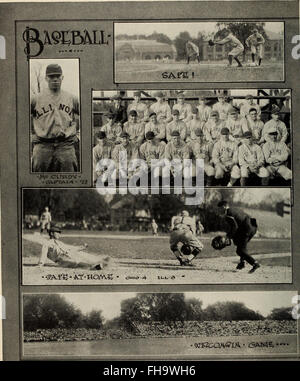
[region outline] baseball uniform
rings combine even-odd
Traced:
[[[144,140],[145,130],[145,126],[143,122],[135,122],[137,123],[129,122],[129,121],[125,123],[123,127],[123,132],[125,132],[129,135],[131,142],[135,144],[138,148],[141,145]]]
[[[232,178],[236,180],[240,178],[240,170],[237,165],[238,161],[238,149],[236,143],[231,141],[224,141],[220,140],[214,144],[212,155],[212,160],[215,165],[215,178],[220,179],[224,177],[225,172],[230,172]],[[226,169],[223,168],[225,165]]]
[[[182,121],[178,120],[178,121],[173,120],[173,121],[167,124],[166,127],[166,138],[168,142],[171,140],[171,136],[172,132],[177,131],[179,131],[181,139],[182,139],[184,142],[187,136],[187,129],[186,124]]]
[[[259,178],[264,178],[269,176],[268,172],[264,166],[264,156],[262,150],[260,146],[256,144],[248,144],[245,142],[239,146],[238,151],[238,155],[239,165],[241,169],[241,177],[245,178],[249,177],[249,173],[255,173]]]
[[[268,135],[270,131],[275,129],[277,131],[278,135],[278,141],[280,141],[284,143],[286,142],[288,135],[287,129],[285,123],[280,120],[276,120],[272,119],[267,122],[266,122],[262,131],[262,141],[268,141]]]
[[[161,102],[156,102],[151,105],[149,109],[149,113],[153,112],[156,113],[158,122],[159,121],[163,121],[168,122],[172,119],[171,114],[171,109],[167,102],[165,101]]]
[[[152,131],[155,135],[156,139],[160,139],[161,140],[165,139],[166,135],[166,127],[164,122],[160,122],[154,123],[151,121],[145,124],[145,137],[147,133],[148,132]]]
[[[253,54],[257,54],[258,58],[263,58],[263,45],[265,44],[265,40],[261,33],[252,33],[246,40],[246,44],[249,48],[250,47],[252,55]]]
[[[269,171],[270,175],[274,176],[278,174],[286,180],[291,180],[292,176],[292,171],[286,166],[286,162],[289,156],[289,150],[285,143],[282,141],[275,142],[271,141],[267,141],[263,146],[263,151],[266,163],[267,163],[267,170]]]

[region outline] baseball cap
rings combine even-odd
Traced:
[[[258,29],[254,28],[256,29],[253,29],[253,33],[258,32]]]
[[[198,109],[195,107],[193,107],[192,110],[192,114],[197,114],[198,113]]]
[[[135,91],[133,94],[133,96],[141,96],[141,92],[139,91]]]
[[[218,111],[212,111],[210,115],[211,116],[219,116],[219,115]]]
[[[106,134],[105,131],[99,131],[96,136],[98,139],[102,139],[106,138]]]
[[[250,108],[249,113],[254,111],[257,112],[257,109],[255,108]]]
[[[46,69],[46,76],[57,75],[61,75],[62,73],[62,69],[60,65],[56,64],[49,64]]]
[[[180,136],[180,135],[179,131],[175,130],[176,131],[172,131],[171,136]]]
[[[245,99],[253,99],[253,95],[249,94],[245,96]]]
[[[129,134],[125,132],[122,132],[120,136],[121,138],[125,137],[129,137]]]
[[[151,112],[153,113],[150,113],[149,118],[153,117],[151,116],[156,116],[157,114],[155,112]]]
[[[224,135],[229,135],[230,132],[228,128],[225,127],[221,129],[221,134]]]
[[[180,114],[178,110],[176,109],[172,111],[172,115],[179,115]]]
[[[110,99],[117,100],[121,100],[122,98],[117,94],[115,95]]]
[[[199,128],[198,127],[195,131],[195,135],[198,136],[203,136],[203,131]]]
[[[148,131],[145,136],[147,140],[151,140],[154,139],[155,135],[153,131]]]
[[[245,133],[244,131],[243,138],[248,138],[252,137],[252,132],[250,131],[246,131]]]
[[[275,128],[271,128],[273,129],[269,129],[271,130],[267,133],[270,135],[277,135],[278,133],[276,129]]]
[[[205,96],[202,95],[201,97],[200,95],[198,99],[201,100],[206,100]]]
[[[155,98],[163,98],[164,96],[164,95],[161,91],[157,91],[153,94]]]
[[[137,116],[137,112],[135,110],[131,110],[129,113],[130,116]]]
[[[185,98],[183,93],[180,93],[177,95],[177,99],[180,98],[182,99]]]

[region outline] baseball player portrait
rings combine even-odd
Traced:
[[[190,217],[188,211],[185,210],[181,212],[181,215],[173,217],[171,223],[170,248],[173,253],[178,260],[181,266],[191,266],[194,264],[191,263],[196,256],[203,250],[203,244],[197,239],[196,234],[196,224],[194,219]]]
[[[265,40],[262,34],[258,32],[259,31],[255,28],[252,33],[246,40],[246,46],[251,49],[252,66],[260,66],[262,61],[263,55],[263,49],[265,42]]]
[[[52,261],[60,267],[71,268],[79,268],[91,270],[101,270],[108,266],[110,261],[110,257],[106,256],[102,256],[89,254],[84,252],[87,246],[77,247],[63,244],[59,239],[61,234],[61,230],[58,226],[54,226],[49,229],[49,239],[43,244],[41,252],[38,263],[38,265],[41,269],[45,265],[47,260]]]
[[[32,172],[75,172],[79,171],[79,152],[80,124],[79,117],[80,113],[79,98],[79,71],[78,60],[30,60],[31,82],[31,118]],[[65,88],[70,89],[70,91],[65,90]]]
[[[235,269],[242,270],[245,266],[245,261],[253,267],[249,271],[249,273],[252,273],[258,269],[260,265],[248,252],[248,245],[249,241],[253,238],[257,231],[257,224],[256,219],[251,217],[239,208],[230,207],[227,201],[220,201],[218,204],[219,212],[220,216],[224,218],[228,226],[227,234],[224,240],[221,236],[221,245],[225,245],[223,247],[230,245],[231,239],[236,247],[236,254],[240,257],[240,261]],[[214,242],[212,242],[213,248],[214,246]]]
[[[243,45],[233,33],[228,30],[225,29],[222,31],[225,36],[223,39],[217,40],[209,40],[209,46],[218,45],[230,44],[233,48],[229,51],[228,56],[228,66],[231,67],[233,62],[233,58],[237,63],[237,67],[243,67],[238,57],[244,51],[244,47]]]

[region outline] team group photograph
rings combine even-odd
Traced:
[[[126,180],[138,184],[138,177],[149,176],[149,187],[151,179],[156,178],[160,185],[165,178],[171,177],[171,184],[175,177],[189,178],[194,185],[196,177],[203,176],[205,186],[226,186],[231,187],[244,186],[290,186],[292,181],[292,158],[291,91],[286,89],[217,89],[213,90],[141,90],[93,91],[93,176],[94,186],[104,186],[111,182],[116,182]]]
[[[291,283],[291,201],[290,190],[282,188],[246,189],[211,188],[205,190],[205,197],[202,204],[186,206],[186,195],[101,195],[97,189],[23,189],[23,220],[22,243],[23,284],[151,284],[262,283]]]
[[[120,22],[114,23],[115,61],[115,83],[180,82],[241,82],[284,81],[284,22],[254,22],[231,21],[175,22],[142,22],[136,23]]]

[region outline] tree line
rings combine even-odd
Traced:
[[[184,293],[140,293],[134,297],[122,301],[120,315],[113,319],[105,321],[101,310],[94,310],[86,314],[83,313],[71,303],[67,301],[64,297],[58,294],[50,294],[24,295],[23,313],[24,325],[24,331],[33,331],[37,329],[66,328],[89,328],[108,329],[113,328],[120,329],[133,330],[136,323],[149,323],[155,321],[166,322],[183,321],[227,321],[260,320],[268,319],[275,320],[292,320],[291,307],[274,308],[266,318],[259,312],[248,308],[244,303],[233,301],[217,302],[204,308],[201,300],[194,298],[185,298]]]

